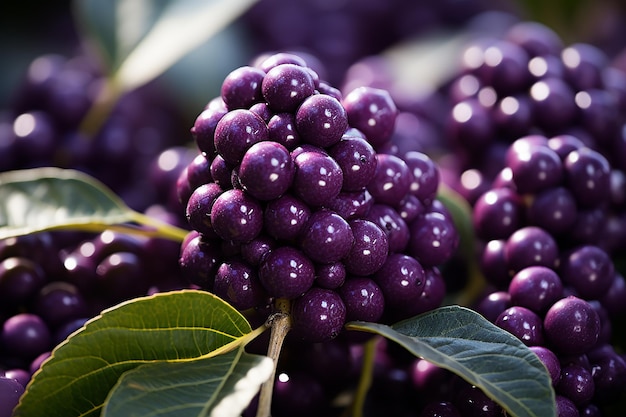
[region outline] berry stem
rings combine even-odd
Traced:
[[[109,116],[122,94],[122,91],[116,83],[111,79],[107,79],[98,94],[94,102],[83,119],[79,128],[79,131],[83,133],[89,141],[98,132]]]
[[[350,410],[350,417],[362,417],[363,413],[363,410],[367,394],[372,383],[372,379],[377,348],[377,345],[380,339],[379,337],[373,337],[364,344],[364,349],[362,363],[362,370],[359,381],[352,404]]]
[[[268,355],[274,362],[274,368],[271,376],[261,387],[259,399],[259,405],[257,411],[256,417],[269,417],[271,414],[271,403],[277,364],[284,340],[291,327],[290,305],[290,301],[286,299],[276,299],[275,304],[276,312],[269,317],[266,325],[271,328],[270,339],[268,349]]]

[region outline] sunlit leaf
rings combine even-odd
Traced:
[[[213,357],[183,362],[160,362],[141,366],[124,374],[117,385],[112,391],[103,410],[102,417],[135,416],[173,417],[178,416],[204,416],[239,417],[262,385],[271,376],[273,369],[273,361],[265,356],[246,354],[241,347],[235,351]]]
[[[464,307],[454,306],[446,306],[390,326],[375,323],[355,322],[347,324],[347,328],[379,334],[398,343],[415,355],[458,375],[470,383],[482,389],[484,393],[503,407],[512,417],[552,417],[556,415],[554,392],[551,385],[551,380],[545,367],[538,357],[518,339],[509,333],[491,323],[475,311]]]
[[[211,293],[193,290],[182,290],[139,298],[113,307],[93,319],[54,350],[51,356],[33,377],[15,412],[15,417],[74,417],[99,416],[107,396],[123,374],[142,365],[167,361],[182,362],[222,350],[228,345],[235,349],[245,341],[245,336],[252,334],[250,326],[244,317],[232,307]]]
[[[46,167],[0,173],[0,239],[49,230],[74,228],[83,230],[100,231],[116,225],[122,230],[131,233],[140,233],[180,240],[186,235],[186,231],[150,218],[129,208],[124,201],[98,180],[77,170]],[[135,226],[122,224],[132,221],[146,226],[150,229],[139,229]]]
[[[128,91],[138,87],[159,76],[184,56],[207,41],[231,23],[258,0],[82,0],[75,3],[76,19],[96,45],[101,49],[101,53],[109,64],[109,72],[115,81],[115,86],[122,91]]]

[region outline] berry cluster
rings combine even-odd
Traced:
[[[473,206],[473,222],[479,245],[479,263],[490,290],[476,305],[476,309],[497,325],[515,335],[537,354],[549,370],[556,393],[559,416],[601,415],[600,410],[623,396],[626,383],[626,361],[613,344],[613,323],[625,315],[626,281],[614,262],[624,256],[624,202],[623,127],[625,123],[626,74],[609,65],[609,58],[592,45],[580,43],[565,47],[558,36],[548,28],[537,23],[521,22],[512,27],[499,39],[482,39],[465,50],[461,72],[450,84],[447,91],[452,103],[447,134],[453,151],[458,181],[453,184]]]
[[[423,153],[411,152],[401,156],[376,151],[387,146],[394,131],[397,108],[386,91],[368,87],[356,88],[345,95],[327,83],[299,55],[283,53],[259,57],[254,64],[233,70],[222,83],[221,96],[211,100],[197,118],[191,131],[200,153],[180,176],[177,189],[192,231],[181,249],[180,265],[192,283],[216,293],[240,310],[262,307],[275,299],[290,299],[294,331],[312,342],[335,338],[347,320],[379,321],[407,317],[439,306],[445,292],[438,266],[450,259],[459,240],[450,214],[436,197],[439,179],[436,164]]]
[[[96,234],[71,231],[41,232],[0,241],[0,415],[9,415],[32,375],[49,355],[52,349],[91,318],[105,309],[125,300],[162,291],[187,288],[187,282],[181,279],[178,266],[179,243],[167,240],[143,237],[107,230]],[[180,171],[167,164],[170,169],[157,169],[160,159],[173,159],[188,162],[187,150],[175,147],[161,152],[151,165],[153,169],[149,178],[151,186],[172,189]],[[182,227],[184,219],[168,205],[168,200],[164,199],[162,204],[151,205],[144,213],[149,216]]]
[[[409,134],[395,138],[396,149],[423,147],[429,155],[434,150],[443,157],[437,159],[443,181],[459,192],[472,205],[472,221],[477,239],[477,261],[489,288],[473,307],[499,326],[516,335],[542,358],[552,373],[560,416],[601,415],[624,394],[626,383],[626,361],[623,355],[623,338],[612,326],[625,316],[626,285],[621,270],[624,253],[624,144],[626,73],[598,48],[582,42],[566,46],[553,30],[536,22],[517,21],[503,32],[481,37],[468,45],[461,57],[459,72],[436,93],[423,97],[405,97],[390,77],[384,60],[373,58],[355,65],[346,84],[361,82],[363,69],[381,74],[371,83],[392,90],[409,126],[429,125],[445,145],[443,149],[436,142]],[[457,407],[455,388],[436,398]]]
[[[157,156],[167,148],[183,144],[180,139],[185,137],[181,115],[156,82],[126,93],[117,101],[111,110],[96,108],[93,112],[106,77],[92,58],[82,52],[71,58],[54,54],[40,56],[31,62],[21,82],[15,90],[9,107],[0,114],[0,171],[47,166],[79,169],[94,176],[111,188],[136,210],[144,210],[152,204],[162,201],[158,192],[151,193],[147,177]]]

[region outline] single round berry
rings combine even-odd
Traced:
[[[284,194],[291,187],[295,172],[295,168],[289,151],[282,145],[278,143],[270,141],[263,141],[252,145],[245,153],[240,164],[238,173],[241,185],[245,191],[259,200],[272,200]]]
[[[494,324],[500,314],[507,309],[512,306],[510,295],[507,291],[495,291],[490,293],[479,301],[475,308],[477,312],[483,315],[488,320]]]
[[[439,186],[440,174],[437,165],[429,156],[424,153],[416,151],[408,151],[403,158],[412,174],[412,181],[409,188],[409,192],[420,200],[423,204],[428,205],[435,199]]]
[[[555,187],[543,191],[535,195],[532,199],[527,211],[528,222],[533,225],[541,228],[554,235],[562,234],[569,230],[575,223],[578,211],[576,201],[570,191],[564,187]]]
[[[337,163],[332,157],[313,151],[304,151],[296,156],[294,160],[296,168],[293,184],[293,190],[296,195],[311,206],[321,206],[327,203],[336,197],[341,190],[343,183],[343,172]]]
[[[299,65],[286,63],[278,65],[268,70],[264,78],[261,86],[263,96],[271,109],[275,112],[294,112],[297,108],[305,99],[313,94],[315,90],[314,80],[309,70]]]
[[[222,117],[216,126],[214,137],[214,142],[216,150],[226,163],[234,165],[240,162],[248,148],[255,143],[269,140],[269,131],[267,125],[257,114],[245,109],[238,109],[230,111]]]
[[[364,277],[349,277],[338,290],[338,292],[344,303],[346,310],[346,321],[360,320],[370,322],[377,322],[382,316],[385,306],[385,297],[378,284],[370,278]]]
[[[214,279],[214,275],[220,262],[220,251],[219,244],[215,241],[204,238],[203,235],[190,233],[188,243],[181,245],[181,252],[179,260],[179,264],[182,272],[189,282],[204,289],[211,290],[213,286]]]
[[[224,115],[225,115],[229,112],[226,108],[209,108],[202,111],[197,117],[190,131],[191,135],[200,151],[211,157],[215,154],[214,134],[218,123]]]
[[[600,332],[600,320],[598,314],[590,304],[584,300],[574,296],[568,296],[554,303],[546,313],[544,317],[544,331],[547,343],[558,355],[579,355],[585,353],[595,345],[598,339]]]
[[[556,267],[558,259],[558,247],[556,242],[552,236],[543,229],[533,226],[527,226],[516,231],[507,239],[505,249],[505,256],[509,270],[514,273],[528,266],[543,266],[554,269]]]
[[[261,284],[258,279],[256,271],[248,265],[242,262],[232,260],[221,264],[216,271],[213,292],[220,297],[229,303],[238,310],[243,311],[257,306],[261,304],[265,297],[265,292]]]
[[[377,224],[386,233],[390,252],[403,252],[407,246],[410,238],[409,229],[406,223],[395,209],[385,204],[374,204],[364,218]]]
[[[349,253],[344,259],[346,270],[349,274],[361,276],[367,276],[377,271],[383,264],[386,260],[388,252],[388,242],[386,234],[379,226],[369,220],[361,219],[356,219],[349,222],[354,238],[354,243]]]
[[[563,296],[563,286],[559,275],[552,269],[542,266],[530,266],[519,271],[514,275],[510,282],[508,290],[510,294],[511,303],[515,305],[527,308],[538,314],[542,314]]]
[[[263,226],[263,213],[261,205],[258,201],[241,190],[233,189],[224,192],[216,198],[211,209],[211,223],[217,235],[226,241],[248,242],[255,238],[261,231]]]
[[[329,149],[329,154],[339,165],[343,173],[343,191],[358,191],[369,184],[374,177],[376,171],[377,161],[375,150],[365,139],[355,136],[346,136],[344,135],[341,140]]]
[[[597,246],[589,245],[584,245],[571,251],[562,258],[559,270],[561,278],[566,285],[572,286],[580,297],[587,299],[596,299],[601,296],[611,287],[615,274],[615,269],[611,257],[603,250]]]
[[[393,132],[398,111],[396,106],[389,93],[385,90],[365,86],[354,89],[345,96],[342,103],[347,112],[349,124],[364,133],[368,141],[376,148],[383,145],[390,139]]]
[[[524,307],[518,306],[512,306],[502,312],[498,317],[495,322],[497,326],[509,332],[515,336],[528,346],[538,346],[543,345],[543,326],[541,317],[532,311]]]
[[[293,299],[298,297],[311,288],[315,278],[315,270],[314,265],[309,258],[298,249],[288,246],[282,246],[271,251],[260,264],[258,273],[261,283],[270,297]]]
[[[512,152],[507,159],[507,165],[511,168],[512,178],[518,193],[522,194],[531,193],[535,193],[560,185],[563,175],[563,169],[561,160],[556,152],[552,151],[548,146],[526,146],[519,147],[517,152]]]
[[[395,253],[388,256],[386,261],[374,276],[375,281],[380,287],[390,307],[405,312],[412,312],[418,303],[417,302],[424,289],[425,281],[425,271],[421,264],[414,258],[404,254]]]
[[[264,213],[264,226],[267,233],[274,238],[287,241],[292,241],[297,238],[311,215],[311,210],[305,202],[298,198],[290,194],[286,194],[278,198],[267,203]]]
[[[23,256],[10,256],[0,262],[0,300],[7,304],[18,304],[26,301],[33,297],[46,281],[45,271],[35,262]]]
[[[549,349],[543,346],[530,346],[529,349],[538,356],[541,361],[547,369],[550,376],[553,388],[558,383],[561,377],[561,366],[558,358],[556,354]]]
[[[210,215],[213,204],[217,198],[223,191],[221,187],[215,183],[211,182],[200,186],[193,191],[188,200],[185,213],[188,222],[192,229],[196,230],[206,236],[210,236],[215,237],[216,235],[211,223],[211,219]]]
[[[568,398],[579,407],[585,405],[591,401],[595,392],[595,388],[593,378],[591,372],[584,367],[578,364],[569,364],[561,368],[561,374],[560,379],[555,388],[557,393]]]
[[[345,323],[346,317],[346,308],[339,294],[332,290],[313,287],[293,302],[291,310],[293,325],[293,331],[303,339],[312,342],[321,342],[333,339],[340,333]]]
[[[439,212],[432,211],[419,217],[413,222],[409,226],[410,237],[407,248],[407,253],[412,256],[418,259],[423,266],[432,266],[441,265],[452,257],[458,247],[459,241],[459,235],[451,218]]]
[[[523,224],[523,202],[518,193],[509,188],[496,188],[488,191],[480,196],[475,203],[472,213],[472,221],[479,237],[486,240],[506,239]]]
[[[367,186],[367,188],[377,202],[394,206],[400,203],[400,202],[409,191],[413,178],[412,174],[404,160],[394,155],[377,153],[376,157],[377,161],[374,176]]]
[[[607,201],[610,195],[610,166],[606,158],[598,152],[587,147],[583,147],[568,154],[564,162],[566,184],[579,205],[583,207],[596,207]]]
[[[32,359],[38,355],[51,349],[51,336],[49,328],[43,320],[37,315],[30,313],[20,313],[9,318],[4,322],[0,336],[4,347],[8,353],[12,354],[25,359]]]
[[[304,253],[312,260],[319,263],[332,263],[344,258],[350,251],[354,242],[354,237],[348,222],[336,213],[329,210],[319,210],[311,215],[302,232],[300,245]]]
[[[230,72],[223,81],[221,88],[221,96],[228,110],[239,109],[247,109],[256,103],[262,101],[263,98],[261,90],[261,84],[266,73],[258,68],[247,66],[242,66]]]
[[[336,98],[323,94],[315,94],[305,99],[298,108],[295,115],[296,128],[304,142],[323,147],[329,147],[337,143],[342,137],[348,126],[347,114],[341,103]]]

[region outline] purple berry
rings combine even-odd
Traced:
[[[615,275],[615,270],[612,259],[605,251],[596,246],[590,245],[584,245],[573,250],[566,254],[561,260],[559,270],[561,278],[566,285],[570,285],[575,289],[579,296],[585,299],[595,299],[602,296],[611,286]]]
[[[272,200],[279,197],[287,191],[291,185],[295,174],[295,168],[289,151],[282,145],[278,143],[269,141],[263,141],[252,145],[246,152],[243,157],[239,167],[239,180],[244,190],[259,200]]]
[[[222,117],[216,126],[214,142],[216,150],[226,163],[234,165],[240,162],[249,147],[258,142],[269,140],[269,131],[267,125],[257,114],[245,109],[237,109],[230,111]]]
[[[292,241],[297,238],[307,222],[311,214],[311,210],[305,202],[298,198],[290,194],[286,194],[278,198],[267,203],[264,214],[264,226],[268,234],[277,239],[288,241]]]
[[[321,206],[327,203],[336,197],[341,190],[343,182],[343,174],[341,169],[335,160],[331,157],[317,152],[310,151],[306,151],[297,155],[294,159],[296,167],[295,176],[293,184],[293,190],[296,195],[311,206]]]
[[[346,317],[346,308],[339,294],[332,290],[313,287],[293,302],[291,311],[293,322],[293,331],[303,339],[312,342],[321,342],[333,339],[340,333],[345,323]]]
[[[216,198],[211,209],[211,223],[215,232],[223,239],[229,241],[244,242],[248,242],[255,238],[261,231],[263,226],[263,212],[260,203],[254,198],[248,195],[243,191],[235,189],[231,189],[224,192]]]
[[[309,258],[298,249],[288,246],[281,246],[271,251],[264,259],[259,267],[258,273],[261,283],[270,297],[293,299],[298,297],[311,288],[315,278],[315,272],[314,265]]]
[[[4,347],[8,353],[18,356],[25,359],[32,359],[38,355],[49,350],[52,342],[51,335],[48,327],[44,321],[37,315],[29,313],[20,313],[9,318],[4,322],[0,336]]]
[[[598,314],[589,303],[575,296],[569,296],[554,303],[546,313],[544,317],[544,331],[547,343],[558,355],[578,355],[586,352],[596,344],[600,333],[600,320]]]
[[[308,97],[313,95],[315,88],[313,78],[309,70],[299,65],[286,63],[278,65],[268,70],[262,82],[262,94],[270,108],[275,112],[294,112],[301,103]]]
[[[354,242],[354,237],[348,222],[336,213],[329,210],[319,210],[311,215],[301,234],[300,246],[305,254],[312,260],[319,263],[332,263],[344,258],[350,251]]]
[[[188,200],[185,213],[188,222],[191,227],[206,236],[213,237],[217,236],[212,226],[210,214],[213,204],[217,198],[223,191],[221,187],[215,183],[211,182],[200,186],[193,191]]]
[[[532,311],[524,307],[518,306],[513,306],[503,311],[498,317],[495,322],[497,326],[509,332],[515,336],[528,346],[538,346],[543,345],[543,326],[541,317]]]
[[[530,266],[519,271],[514,275],[510,282],[508,290],[513,305],[525,307],[538,314],[542,314],[557,301],[562,298],[563,292],[563,286],[559,275],[552,269],[542,266]]]
[[[549,349],[543,346],[530,346],[529,349],[537,355],[548,371],[551,378],[552,386],[555,387],[559,381],[561,377],[561,366],[558,358],[556,354]]]
[[[439,212],[429,212],[424,215],[419,217],[409,225],[410,238],[407,248],[407,253],[412,256],[418,259],[423,266],[434,266],[442,264],[448,260],[454,255],[459,243],[459,235],[451,218]]]
[[[364,133],[368,141],[375,148],[383,145],[390,139],[393,132],[398,111],[396,106],[389,93],[385,90],[365,86],[354,89],[345,96],[342,103],[346,110],[350,126],[354,127]]]
[[[295,115],[296,128],[299,133],[302,140],[307,143],[322,147],[329,147],[337,143],[342,137],[348,126],[348,121],[347,114],[341,103],[336,98],[323,94],[315,94],[305,99],[298,108]]]
[[[229,110],[238,109],[247,109],[256,103],[262,101],[263,98],[261,90],[261,84],[266,73],[258,68],[247,66],[242,66],[230,72],[223,81],[221,88],[221,97]]]
[[[329,154],[339,165],[343,173],[343,185],[342,187],[344,191],[358,191],[369,184],[376,172],[377,160],[375,151],[371,145],[365,139],[355,136],[346,136],[344,135],[341,140],[329,149]]]
[[[346,309],[346,321],[360,320],[371,322],[377,322],[382,316],[385,306],[385,297],[378,284],[370,278],[364,277],[349,277],[338,290]]]
[[[241,311],[255,307],[261,304],[265,297],[265,292],[261,284],[258,279],[256,271],[250,266],[238,261],[233,260],[221,264],[216,271],[213,292],[237,309]]]
[[[375,274],[374,279],[381,289],[390,307],[408,313],[412,313],[419,310],[419,306],[417,302],[424,289],[426,279],[424,269],[420,263],[414,258],[407,255],[395,253],[388,256],[386,261],[380,269]]]
[[[0,417],[11,417],[13,414],[13,410],[17,405],[21,396],[24,392],[24,386],[15,379],[10,377],[0,376]]]
[[[398,205],[408,192],[413,181],[413,176],[407,164],[399,157],[389,154],[384,154],[378,153],[376,156],[377,161],[374,176],[367,186],[367,189],[378,203],[387,204],[393,206]]]
[[[375,272],[383,265],[386,260],[388,252],[388,241],[385,233],[379,226],[372,222],[364,219],[357,219],[349,222],[354,238],[354,243],[350,251],[344,260],[346,270],[349,274],[362,276],[366,276]]]

